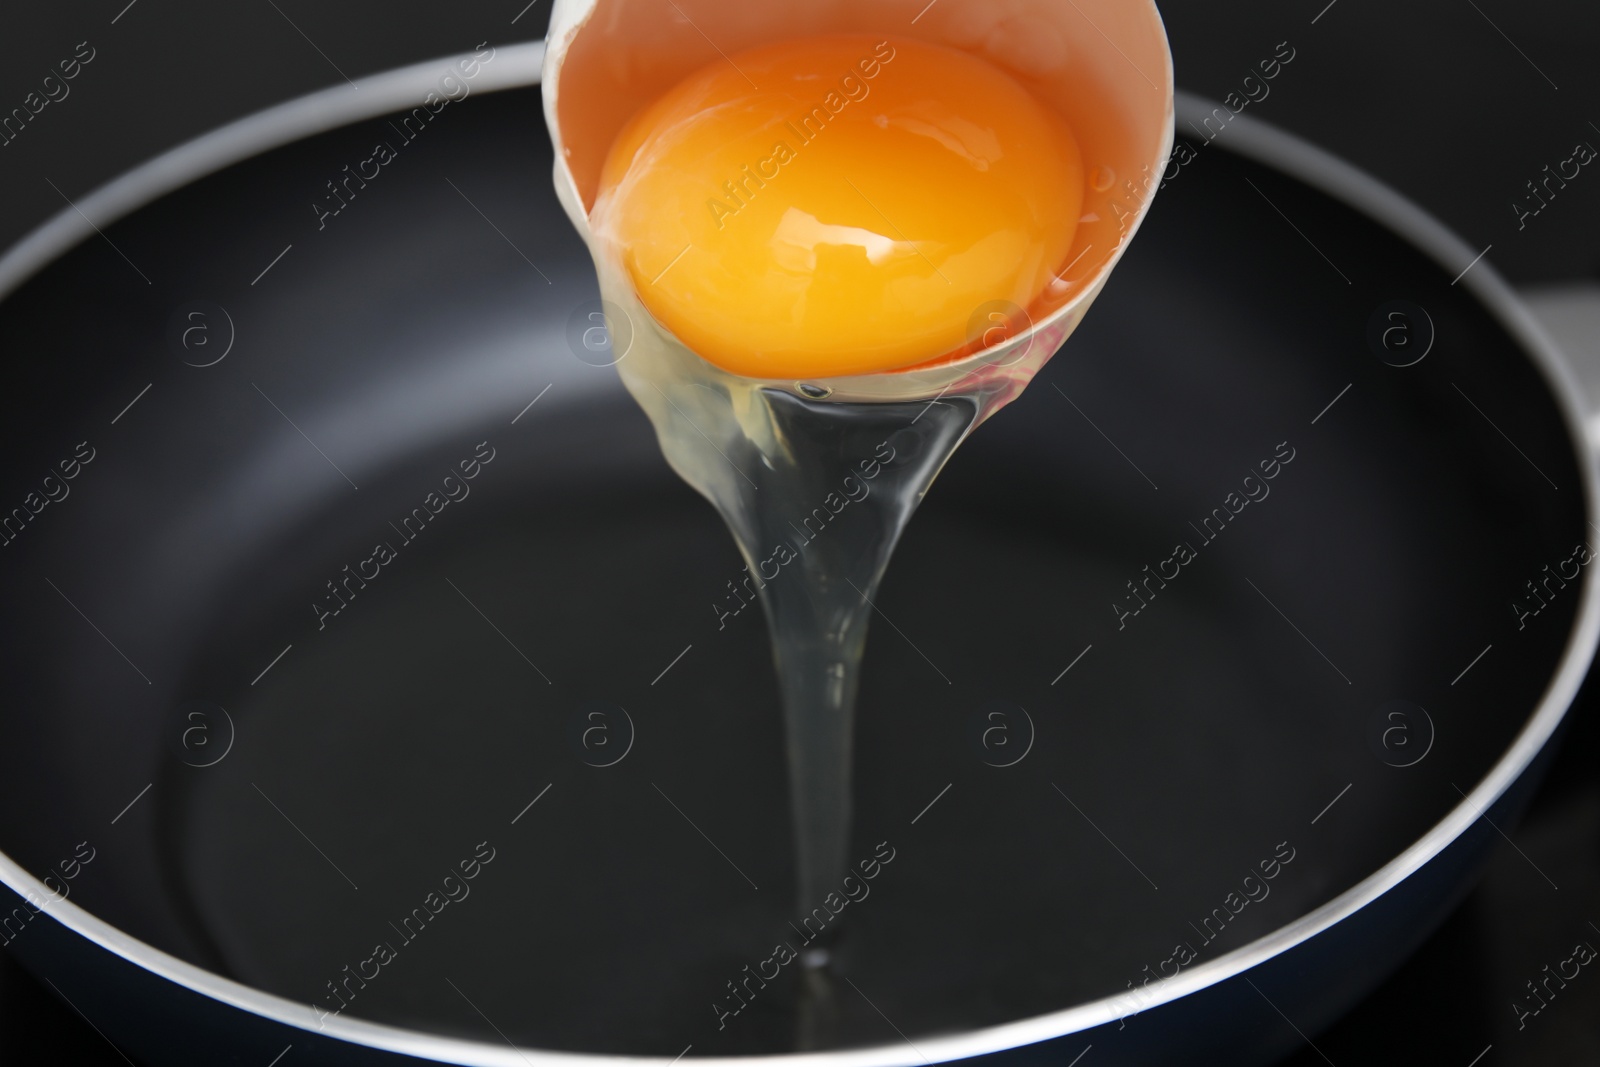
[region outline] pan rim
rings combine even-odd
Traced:
[[[0,301],[39,270],[97,231],[90,215],[107,224],[201,178],[276,147],[412,105],[426,94],[443,65],[465,58],[467,53],[443,57],[363,78],[358,95],[343,85],[306,94],[234,121],[151,158],[62,210],[0,256]],[[1506,281],[1468,245],[1425,210],[1385,184],[1315,145],[1252,116],[1234,113],[1219,135],[1229,151],[1306,183],[1379,223],[1457,277],[1520,345],[1553,394],[1582,477],[1586,519],[1600,529],[1600,470],[1578,397],[1583,395],[1558,348]],[[1577,614],[1557,667],[1518,736],[1471,791],[1426,833],[1367,877],[1298,919],[1213,960],[1196,964],[1148,992],[1140,1013],[1236,977],[1324,932],[1379,898],[1452,845],[1523,773],[1554,734],[1588,672],[1600,634],[1600,593],[1593,573],[1584,577]],[[68,900],[50,905],[50,915],[71,932],[184,989],[285,1026],[396,1054],[475,1067],[525,1067],[534,1057],[551,1066],[598,1067],[608,1063],[668,1067],[669,1057],[564,1052],[454,1038],[344,1016],[318,1021],[311,1005],[272,994],[191,964],[127,934]],[[788,1065],[844,1067],[911,1067],[919,1061],[958,1059],[1046,1041],[1118,1021],[1125,997],[1111,996],[1035,1016],[957,1034],[919,1040],[917,1048],[896,1044],[824,1052],[715,1057],[733,1067]],[[500,47],[497,63],[485,66],[474,88],[489,91],[539,85],[545,45],[537,41]],[[40,881],[0,850],[0,882],[25,899],[46,899],[53,895]],[[1222,105],[1180,90],[1176,95],[1177,118],[1187,121],[1209,116]]]

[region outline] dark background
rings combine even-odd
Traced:
[[[1544,167],[1566,159],[1580,139],[1600,148],[1600,6],[1588,0],[1368,0],[1329,0],[1172,0],[1163,3],[1180,87],[1220,99],[1284,40],[1297,54],[1251,115],[1286,127],[1368,169],[1435,213],[1477,248],[1495,245],[1487,259],[1520,284],[1600,274],[1600,177],[1586,169],[1520,232],[1511,205]],[[471,48],[483,39],[498,44],[541,37],[551,0],[538,0],[512,25],[529,0],[454,0],[450,5],[407,0],[312,3],[307,0],[134,0],[95,0],[91,3],[8,4],[0,19],[0,112],[9,112],[84,40],[97,51],[64,100],[46,107],[15,142],[0,148],[0,246],[8,245],[66,205],[50,183],[74,199],[146,158],[225,122],[299,94],[377,71]]]
[[[1512,202],[1526,197],[1525,185],[1585,141],[1600,149],[1600,4],[1565,0],[1229,0],[1221,3],[1163,2],[1181,88],[1220,99],[1286,40],[1296,55],[1249,113],[1324,146],[1375,174],[1441,218],[1518,285],[1600,280],[1600,174],[1588,167],[1520,230]],[[243,0],[225,5],[192,0],[98,0],[50,5],[10,5],[0,15],[0,113],[9,112],[85,40],[96,51],[65,99],[51,104],[0,152],[0,247],[7,246],[96,186],[153,155],[239,116],[329,84],[490,42],[499,45],[541,36],[551,0],[457,0],[449,5],[400,0],[314,4],[306,0]],[[1600,894],[1600,734],[1591,693],[1577,705],[1566,749],[1528,817],[1500,849],[1479,886],[1409,964],[1349,1017],[1290,1062],[1295,1065],[1364,1063],[1533,1064],[1600,1063],[1600,975],[1584,974],[1520,1031],[1510,1004],[1540,967],[1570,955],[1574,938],[1599,945]],[[124,1058],[0,954],[0,1062],[122,1063]]]

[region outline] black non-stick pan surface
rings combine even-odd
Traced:
[[[1177,171],[1087,321],[1029,389],[958,451],[916,515],[878,597],[859,704],[853,858],[878,861],[868,894],[839,913],[837,1017],[801,1025],[796,963],[762,985],[781,942],[801,949],[813,902],[796,902],[776,685],[760,613],[725,614],[742,564],[712,508],[670,473],[642,416],[584,334],[597,292],[587,254],[556,204],[536,87],[454,102],[411,139],[384,117],[307,138],[183,187],[73,247],[0,302],[3,675],[8,696],[0,715],[0,848],[93,915],[169,955],[293,1003],[298,1031],[229,985],[230,1008],[151,978],[41,914],[6,927],[6,944],[113,1040],[153,1063],[264,1063],[287,1044],[298,1062],[381,1062],[338,1028],[353,1018],[465,1042],[416,1046],[440,1056],[514,1057],[511,1048],[688,1057],[792,1052],[806,1040],[936,1059],[946,1038],[1122,995],[1084,1016],[1100,1062],[1267,1062],[1301,1042],[1419,941],[1494,832],[1482,823],[1423,875],[1437,887],[1321,962],[1270,972],[1185,1016],[1158,1001],[1217,959],[1289,926],[1382,869],[1464,802],[1529,721],[1566,654],[1587,582],[1584,472],[1551,387],[1503,326],[1451,273],[1339,201],[1214,144]],[[330,190],[381,141],[399,150],[332,215]]]

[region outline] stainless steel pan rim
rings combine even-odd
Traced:
[[[418,104],[445,65],[465,56],[449,56],[364,78],[356,91],[344,86],[321,90],[245,117],[153,158],[66,208],[0,257],[0,300],[52,260],[95,232],[96,223],[107,224],[170,192],[239,161],[305,137]],[[1349,164],[1282,130],[1242,114],[1233,116],[1216,138],[1231,151],[1303,181],[1387,226],[1459,279],[1523,347],[1552,389],[1582,473],[1586,518],[1600,530],[1600,476],[1577,385],[1554,344],[1506,282],[1471,248],[1416,204]],[[1577,617],[1557,670],[1524,728],[1488,774],[1432,829],[1369,877],[1298,920],[1212,961],[1195,965],[1150,991],[1143,1012],[1243,973],[1327,930],[1390,890],[1453,843],[1519,778],[1552,735],[1580,688],[1600,637],[1600,599],[1592,571],[1584,579]],[[264,992],[192,965],[124,933],[65,899],[51,907],[52,917],[74,933],[146,970],[189,990],[262,1018],[358,1045],[429,1060],[485,1067],[524,1067],[531,1062],[593,1067],[607,1063],[670,1064],[669,1057],[633,1057],[544,1051],[450,1038],[339,1016],[319,1025],[311,1006]],[[951,1060],[1027,1045],[1113,1022],[1125,1014],[1114,997],[963,1034],[921,1039],[915,1049],[903,1044],[829,1052],[716,1058],[736,1067],[778,1064],[839,1067],[906,1067],[926,1059]],[[544,52],[542,41],[501,47],[473,87],[479,92],[538,85]],[[52,895],[42,882],[0,851],[0,881],[22,896],[40,900]],[[1194,129],[1220,105],[1180,91],[1176,117]]]

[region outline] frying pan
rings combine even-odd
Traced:
[[[594,334],[591,266],[550,193],[535,44],[500,49],[456,99],[419,113],[450,59],[292,101],[178,148],[81,200],[0,259],[5,627],[0,797],[5,946],[118,1048],[151,1064],[593,1063],[719,1056],[861,1067],[976,1057],[1059,1063],[1268,1063],[1296,1048],[1379,981],[1447,912],[1531,789],[1592,656],[1598,625],[1588,546],[1596,474],[1573,385],[1544,337],[1492,268],[1413,205],[1332,157],[1263,124],[1184,97],[1178,127],[1198,136],[1169,170],[1150,219],[1084,326],[1024,395],[958,451],[908,531],[879,597],[860,700],[854,856],[873,875],[848,902],[795,902],[776,688],[759,613],[726,614],[741,564],[711,509],[671,475],[608,364],[627,355],[617,334]],[[778,943],[799,949],[829,920],[839,989],[808,1001]]]

